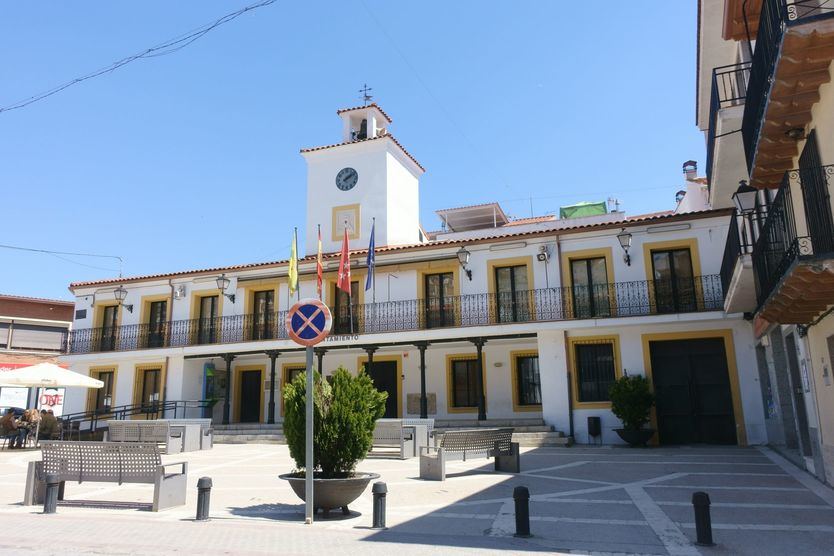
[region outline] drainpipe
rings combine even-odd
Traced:
[[[570,369],[566,369],[568,396],[569,420],[569,435],[572,439],[574,436],[574,417],[573,412],[572,389]],[[570,360],[568,356],[568,350],[569,348],[567,331],[563,330],[565,350],[566,363]]]

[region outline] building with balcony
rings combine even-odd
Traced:
[[[706,442],[742,445],[767,441],[751,328],[741,312],[727,314],[719,272],[732,209],[709,210],[696,195],[679,194],[678,210],[632,217],[593,206],[571,207],[574,218],[547,216],[512,220],[497,202],[440,210],[441,230],[426,232],[419,221],[419,181],[425,169],[388,130],[392,120],[377,104],[337,111],[343,125],[341,142],[302,150],[308,171],[306,229],[306,256],[299,261],[299,296],[289,296],[287,260],[71,284],[76,301],[74,328],[64,359],[76,371],[105,381],[102,391],[70,400],[72,411],[110,415],[120,406],[151,406],[163,400],[218,399],[211,413],[217,423],[281,422],[280,387],[304,368],[304,350],[287,339],[285,314],[298,297],[317,297],[315,226],[321,225],[324,266],[322,297],[333,313],[333,333],[316,350],[316,365],[326,376],[340,365],[354,372],[364,368],[388,397],[386,417],[429,416],[451,425],[478,422],[540,422],[580,441],[620,442],[613,430],[621,425],[609,410],[608,385],[619,376],[636,373],[650,378],[659,398],[653,418],[659,444]],[[336,287],[339,252],[345,229],[350,239],[351,296]],[[376,245],[373,287],[366,290],[368,242],[374,224]],[[588,417],[601,418],[601,439],[588,436]]]
[[[834,302],[834,226],[831,191],[834,168],[834,89],[831,82],[834,57],[834,7],[821,0],[704,0],[699,3],[698,101],[697,122],[706,135],[710,197],[714,206],[736,206],[725,249],[721,272],[726,311],[748,313],[753,323],[770,442],[822,480],[834,484],[834,390],[830,372],[834,351],[834,319],[830,315]]]

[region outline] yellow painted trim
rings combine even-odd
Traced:
[[[355,230],[347,235],[350,240],[355,240],[360,238],[361,222],[361,209],[360,204],[356,203],[347,205],[335,206],[332,208],[331,239],[333,241],[339,241],[343,240],[343,234],[337,221],[337,213],[341,211],[352,210],[355,214]]]
[[[280,415],[284,416],[284,409],[283,394],[284,386],[289,383],[289,374],[291,370],[297,370],[306,371],[306,363],[302,362],[298,363],[286,363],[282,364],[281,377],[281,383],[279,391],[280,405]]]
[[[374,362],[388,362],[392,361],[396,362],[396,369],[398,380],[396,381],[397,387],[397,417],[402,419],[403,413],[403,360],[402,355],[374,355]],[[367,355],[357,357],[357,373],[363,369],[368,360]]]
[[[278,312],[279,295],[281,280],[274,278],[272,279],[265,279],[254,281],[248,281],[238,284],[246,284],[242,286],[243,293],[244,307],[243,315],[249,315],[253,314],[254,300],[255,293],[265,291],[274,291],[274,310]]]
[[[571,265],[571,261],[597,258],[605,258],[607,280],[609,285],[609,300],[612,317],[617,314],[617,298],[616,291],[612,288],[615,281],[613,258],[613,252],[611,247],[603,247],[599,248],[562,252],[561,257],[561,274],[563,290],[563,294],[565,314],[574,315],[573,288],[573,279]]]
[[[491,299],[490,303],[493,304],[492,313],[496,322],[498,322],[497,291],[496,289],[495,270],[501,267],[516,266],[526,266],[526,270],[528,286],[528,305],[531,318],[537,314],[536,310],[535,295],[533,295],[535,288],[533,266],[533,256],[527,256],[497,259],[492,259],[487,261],[487,268],[488,290]]]
[[[265,413],[264,408],[266,372],[266,365],[247,365],[237,366],[233,368],[233,378],[234,390],[233,395],[234,403],[233,416],[234,422],[240,422],[240,411],[242,384],[242,373],[246,371],[260,371],[261,375],[260,388],[259,409],[259,422],[263,423],[265,421],[264,416]]]
[[[510,378],[512,389],[512,394],[513,408],[514,412],[542,412],[542,404],[528,405],[521,405],[519,398],[518,383],[517,379],[518,371],[517,359],[520,357],[529,357],[534,356],[538,358],[538,350],[521,350],[509,352],[511,373]]]
[[[697,279],[701,276],[701,264],[697,238],[687,238],[682,239],[654,242],[643,243],[643,249],[644,265],[646,276],[646,280],[648,280],[650,301],[651,305],[656,307],[654,284],[655,277],[653,271],[652,251],[656,251],[674,249],[689,249],[695,288],[696,298],[696,304],[700,310],[704,307],[702,282]]]
[[[171,321],[172,302],[170,294],[160,294],[158,295],[141,296],[139,305],[140,315],[140,324],[145,325],[150,325],[150,307],[153,302],[166,301],[166,312],[165,319],[167,323]],[[140,336],[139,340],[142,347],[147,347],[148,343],[148,338],[149,328],[147,327],[140,327]],[[163,345],[167,346],[168,338],[168,327],[165,323],[163,327],[165,339]]]
[[[137,405],[141,403],[141,389],[145,371],[152,370],[160,370],[159,390],[159,398],[160,402],[164,402],[166,397],[167,375],[167,364],[163,361],[156,363],[146,363],[134,365],[134,375],[132,399],[132,404]],[[145,417],[141,414],[132,415],[130,419],[142,419]]]
[[[208,289],[192,291],[190,302],[190,320],[193,322],[200,318],[200,300],[205,297],[218,296],[218,306],[217,319],[223,317],[223,307],[225,297],[217,287],[212,289]],[[192,344],[196,343],[199,326],[195,324],[189,328],[191,328],[190,332]]]
[[[620,378],[622,374],[620,347],[620,339],[618,334],[608,335],[572,337],[568,337],[568,367],[571,378],[571,392],[574,409],[611,409],[611,401],[599,402],[579,402],[578,373],[576,367],[575,346],[585,344],[611,343],[613,347],[615,374],[615,380]]]
[[[458,353],[456,354],[446,354],[446,375],[447,397],[446,401],[447,413],[477,413],[479,407],[455,407],[452,405],[453,399],[452,361],[460,360],[477,360],[477,353]],[[485,410],[488,406],[487,386],[486,361],[485,353],[482,357],[482,370]]]
[[[461,291],[460,278],[460,264],[456,262],[444,261],[434,261],[435,264],[430,263],[416,267],[416,286],[418,307],[424,307],[425,293],[425,282],[426,276],[445,273],[449,273],[453,274],[453,291],[449,293],[449,296],[459,296]],[[459,307],[454,306],[450,308],[454,313],[454,320],[456,325],[459,326],[461,317]],[[418,311],[419,325],[421,329],[425,326],[425,314],[423,310]]]
[[[118,369],[118,365],[106,365],[102,366],[93,366],[88,368],[88,376],[92,378],[98,378],[98,374],[101,372],[113,372],[112,393],[112,402],[111,407],[116,406],[116,401]],[[89,412],[94,411],[96,395],[99,389],[93,388],[88,389],[86,411]]]
[[[653,383],[650,352],[650,341],[663,341],[695,339],[722,338],[726,356],[737,435],[737,441],[740,446],[747,446],[746,431],[741,398],[736,355],[734,346],[733,331],[729,329],[716,329],[714,330],[703,330],[680,332],[643,334],[641,337],[642,343],[645,373],[653,390]],[[657,429],[657,418],[655,409],[653,407],[651,416],[653,428]],[[652,441],[658,443],[659,438]]]

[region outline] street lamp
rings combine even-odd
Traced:
[[[631,263],[631,258],[629,252],[630,246],[631,248],[632,234],[628,232],[623,227],[622,230],[617,236],[617,238],[621,246],[624,251],[624,261],[629,267]]]
[[[230,279],[226,278],[224,273],[220,276],[216,278],[216,284],[222,295],[226,296],[234,305],[235,301],[235,294],[230,294],[226,293],[226,290],[229,286],[231,282]]]
[[[732,196],[733,201],[739,214],[747,214],[755,210],[758,191],[757,189],[749,185],[746,180],[740,180],[738,189]]]
[[[467,276],[470,281],[472,280],[472,271],[468,267],[468,262],[469,264],[471,254],[465,247],[461,246],[457,252],[457,256],[460,264]]]
[[[120,286],[114,290],[114,296],[120,306],[123,306],[128,312],[132,313],[133,309],[133,304],[125,304],[123,303],[127,296],[128,292],[122,285],[118,285]]]

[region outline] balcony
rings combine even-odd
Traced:
[[[830,80],[828,67],[834,56],[834,4],[818,0],[763,0],[751,66],[741,130],[751,185],[770,188],[778,187],[783,174],[792,167],[798,148],[796,139],[788,136],[804,129],[812,119],[811,110],[820,97],[818,88]]]
[[[769,322],[784,324],[809,324],[828,310],[834,299],[834,219],[832,215],[830,196],[830,184],[834,175],[834,165],[793,170],[786,173],[769,209],[767,217],[753,251],[753,261],[758,293],[759,315]],[[794,199],[797,195],[801,197],[799,208]]]
[[[676,282],[644,281],[622,282],[587,288],[551,288],[521,291],[511,294],[472,294],[428,300],[418,299],[354,305],[349,314],[334,314],[333,334],[378,334],[444,328],[461,328],[481,326],[637,316],[722,310],[724,302],[719,275],[706,275]],[[73,330],[65,352],[69,354],[78,354],[263,341],[289,339],[284,326],[286,311],[264,315],[235,315],[216,318],[170,321],[152,331],[144,324]]]
[[[730,197],[739,180],[748,178],[746,174],[739,175],[737,162],[743,155],[742,142],[736,131],[740,128],[750,72],[750,62],[713,68],[709,118],[709,127],[707,137],[706,171],[713,207],[730,206]]]
[[[725,294],[724,310],[728,313],[749,312],[753,311],[756,307],[755,281],[753,272],[751,255],[753,247],[751,238],[754,222],[751,218],[740,218],[734,213],[729,228],[720,273],[722,289]]]

